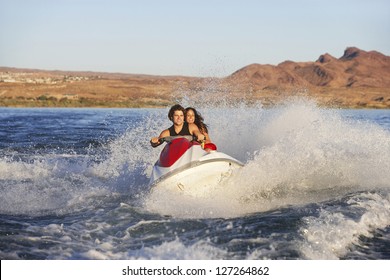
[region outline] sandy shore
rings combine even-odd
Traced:
[[[215,103],[230,101],[243,100],[248,103],[259,101],[266,106],[275,104],[291,96],[302,95],[315,100],[321,106],[347,108],[390,108],[390,89],[366,87],[354,88],[309,87],[301,88],[274,88],[258,89],[249,83],[237,84],[222,78],[201,78],[173,76],[154,76],[117,74],[46,72],[20,72],[15,73],[7,72],[8,79],[0,77],[0,106],[5,107],[150,107],[163,107],[168,106],[185,95],[193,99],[206,98]]]

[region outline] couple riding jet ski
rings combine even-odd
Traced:
[[[223,153],[217,151],[217,147],[212,143],[205,143],[206,137],[201,133],[196,125],[184,122],[185,109],[179,105],[174,105],[170,110],[168,116],[173,123],[171,127],[161,132],[160,136],[151,139],[151,146],[156,147],[165,142],[167,143],[160,155],[159,160],[155,163],[151,177],[150,184],[152,188],[157,187],[186,193],[195,196],[202,196],[213,186],[217,185],[230,176],[234,170],[243,166],[241,162]]]

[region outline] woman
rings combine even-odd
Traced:
[[[205,135],[205,143],[204,148],[206,151],[215,150],[218,148],[211,141],[210,137],[208,133],[208,126],[204,123],[204,119],[201,115],[195,108],[191,107],[188,107],[185,109],[186,113],[186,122],[189,124],[195,124],[198,128],[201,134]]]

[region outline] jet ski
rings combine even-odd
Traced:
[[[193,140],[191,136],[170,136],[160,139],[161,143],[166,142],[166,144],[153,168],[150,183],[152,190],[156,188],[179,192],[193,196],[200,197],[205,195],[214,187],[220,184],[230,177],[235,170],[242,167],[243,163],[236,159],[224,153],[215,150],[207,151],[198,142]]]

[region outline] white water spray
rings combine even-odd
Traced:
[[[163,214],[191,218],[224,217],[240,216],[250,213],[269,210],[290,205],[299,205],[331,199],[351,192],[378,189],[390,189],[390,133],[373,123],[353,121],[342,117],[339,111],[319,108],[311,101],[297,99],[270,109],[242,104],[234,107],[198,108],[210,126],[211,137],[221,151],[240,159],[246,164],[232,179],[213,191],[209,199],[200,200],[182,196],[180,193],[165,193],[158,191],[148,197],[145,204],[148,210]]]

